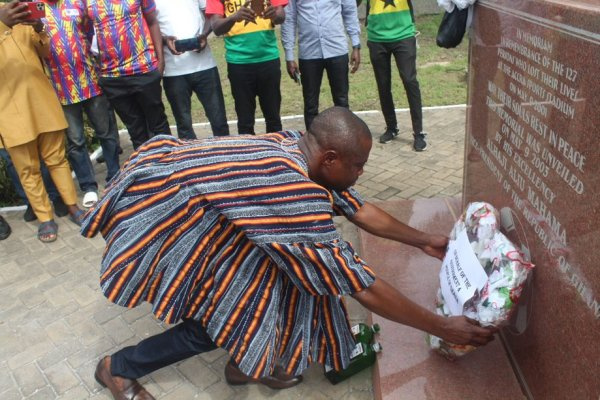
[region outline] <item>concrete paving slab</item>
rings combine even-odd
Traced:
[[[93,380],[93,372],[99,357],[165,329],[165,325],[156,322],[145,305],[129,310],[110,304],[99,291],[98,268],[104,246],[102,238],[84,239],[77,234],[77,227],[65,218],[57,218],[59,237],[56,243],[42,244],[36,240],[37,223],[25,223],[22,219],[23,211],[1,213],[13,228],[13,235],[0,242],[0,399],[110,399],[110,394]],[[424,153],[413,152],[408,111],[397,112],[400,129],[399,138],[385,145],[376,140],[385,128],[382,115],[378,112],[359,113],[372,130],[375,140],[366,171],[356,185],[367,200],[394,200],[454,196],[461,193],[464,137],[465,107],[424,109],[424,119],[429,147]],[[305,372],[304,382],[295,388],[279,392],[260,386],[230,387],[224,382],[223,369],[228,358],[224,352],[215,351],[157,372],[142,380],[158,399],[298,399],[372,399],[373,395],[370,370],[365,371],[337,385],[331,385],[324,377],[320,365],[314,365]],[[344,236],[358,247],[357,232],[351,224],[342,219],[335,219]],[[351,322],[365,321],[368,313],[350,298],[348,303]],[[303,118],[284,118],[284,129],[304,129]],[[133,151],[126,134],[120,137],[125,152],[120,161]],[[98,182],[104,182],[105,166],[94,163]],[[206,124],[195,129],[198,137],[209,137],[210,131]],[[257,122],[256,132],[264,131],[264,123]]]

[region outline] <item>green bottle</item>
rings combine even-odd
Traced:
[[[336,384],[365,369],[374,364],[376,360],[376,354],[382,350],[382,346],[377,342],[368,344],[361,342],[357,342],[355,347],[351,355],[350,365],[345,369],[340,371],[336,371],[327,365],[325,368],[325,375],[332,384]]]
[[[368,344],[372,343],[374,334],[379,333],[381,327],[377,324],[373,324],[370,328],[367,324],[361,323],[358,324],[351,327],[351,332],[355,338],[356,342],[360,342]]]
[[[351,327],[351,331],[356,341],[356,345],[350,357],[350,365],[345,369],[337,372],[327,365],[325,371],[325,376],[334,384],[338,383],[372,365],[376,359],[376,353],[382,350],[381,345],[373,340],[375,334],[380,332],[380,326],[377,324],[370,326],[364,323],[360,323]]]

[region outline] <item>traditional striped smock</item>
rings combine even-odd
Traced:
[[[152,303],[155,316],[171,324],[185,317],[200,320],[215,343],[229,352],[244,373],[258,377],[270,374],[276,360],[290,373],[299,374],[314,360],[339,369],[347,366],[354,344],[341,295],[359,291],[374,282],[374,274],[336,231],[332,218],[336,214],[351,216],[361,207],[362,201],[354,190],[339,192],[328,191],[308,178],[306,161],[296,145],[301,133],[292,131],[257,136],[244,136],[183,142],[170,136],[157,136],[140,147],[127,162],[100,202],[86,216],[82,229],[84,236],[91,237],[101,232],[107,243],[101,267],[101,287],[108,299],[121,306],[134,307],[143,301]]]

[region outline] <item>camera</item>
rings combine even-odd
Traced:
[[[174,43],[176,51],[181,52],[199,50],[200,46],[198,37],[197,37],[192,38],[179,40],[175,40]]]

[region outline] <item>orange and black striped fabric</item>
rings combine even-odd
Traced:
[[[290,131],[257,136],[240,136],[183,142],[170,136],[158,136],[147,142],[132,155],[100,201],[86,216],[81,233],[89,238],[101,232],[107,243],[101,267],[101,287],[108,300],[123,306],[134,307],[144,301],[149,302],[156,317],[171,324],[185,317],[200,320],[215,343],[229,352],[245,374],[257,377],[269,375],[276,360],[290,373],[299,374],[312,362],[324,363],[338,369],[346,367],[354,344],[341,296],[359,291],[373,283],[375,276],[336,230],[332,218],[335,214],[351,216],[362,206],[362,201],[355,191],[331,192],[308,179],[306,161],[296,145],[301,133]]]

